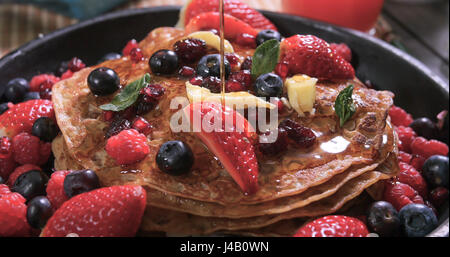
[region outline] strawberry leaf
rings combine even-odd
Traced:
[[[124,90],[114,97],[110,104],[100,105],[100,109],[107,111],[111,111],[118,112],[124,110],[134,104],[137,100],[139,96],[140,91],[148,85],[150,81],[151,76],[147,73],[141,78],[133,82],[126,86]]]
[[[345,89],[340,92],[335,102],[335,111],[337,115],[340,119],[340,125],[341,127],[353,116],[356,111],[356,107],[353,101],[352,95],[353,93],[354,85],[350,85]]]
[[[253,56],[253,61],[251,73],[255,79],[261,75],[272,72],[275,68],[278,62],[280,54],[280,42],[275,39],[273,39],[265,42],[258,47],[255,52]]]

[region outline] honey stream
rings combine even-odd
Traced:
[[[220,25],[219,31],[220,35],[220,70],[221,90],[221,98],[222,106],[225,106],[225,96],[226,87],[225,60],[225,45],[224,30],[225,32],[224,16],[225,12],[224,7],[224,0],[219,0]]]

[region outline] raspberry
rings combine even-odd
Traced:
[[[351,62],[352,58],[352,52],[350,48],[344,43],[339,44],[331,43],[330,46],[333,50],[335,50],[337,54],[343,57],[346,61]]]
[[[60,79],[52,75],[48,74],[42,74],[40,75],[34,76],[30,82],[30,91],[35,92],[39,92],[40,90],[40,86],[45,82],[52,84],[52,85],[59,81]]]
[[[206,42],[202,40],[193,38],[189,38],[176,42],[174,45],[174,50],[177,54],[181,61],[181,62],[186,63],[193,63],[199,60],[199,59],[207,54],[207,51]]]
[[[255,36],[245,33],[241,34],[239,34],[236,38],[236,43],[242,46],[247,47],[254,49],[257,47],[256,38]]]
[[[5,180],[7,180],[10,175],[13,171],[16,166],[14,159],[12,145],[12,140],[8,137],[1,137],[0,140],[0,177],[1,177]]]
[[[197,86],[201,86],[203,82],[203,78],[200,76],[196,77],[195,77],[191,79],[190,80],[189,82],[193,85]]]
[[[134,63],[138,63],[144,59],[144,56],[142,50],[139,48],[133,48],[130,53],[130,58]]]
[[[285,79],[288,75],[289,71],[289,67],[288,64],[284,63],[278,63],[275,69],[275,73],[281,77],[281,78]]]
[[[11,193],[10,188],[5,184],[0,184],[0,198],[2,195],[6,195]]]
[[[400,182],[388,181],[385,186],[384,196],[384,200],[389,202],[399,211],[403,207],[411,203],[424,204],[424,200],[410,185],[404,184]]]
[[[401,144],[403,149],[400,149],[406,152],[411,152],[411,148],[410,147],[412,142],[417,136],[413,129],[409,127],[399,126],[400,127],[396,127],[395,130],[397,133],[399,137],[399,140],[403,143]]]
[[[25,204],[25,200],[20,194],[16,193],[9,193],[11,194],[1,195],[0,198],[0,237],[21,237],[30,236],[31,230],[26,218],[27,207]]]
[[[208,89],[213,93],[220,93],[221,91],[221,81],[219,78],[210,76],[204,79],[201,86]]]
[[[129,41],[123,50],[123,56],[129,56],[132,50],[133,49],[139,47],[139,46],[136,40],[134,39],[133,39]]]
[[[446,144],[436,140],[429,140],[429,141],[422,137],[418,137],[413,140],[413,141],[411,145],[411,149],[413,154],[419,155],[427,159],[432,156],[435,155],[440,155],[447,156],[449,151],[449,149],[447,145]]]
[[[410,164],[412,159],[412,155],[408,153],[401,151],[399,153],[399,161],[402,162],[409,164]]]
[[[238,82],[248,90],[250,90],[252,86],[252,79],[251,72],[247,70],[242,70],[242,71],[235,73],[231,74],[229,78],[229,80],[233,80]]]
[[[423,166],[426,160],[424,157],[414,154],[416,155],[412,155],[412,158],[409,164],[414,167],[417,171],[421,172],[423,168]]]
[[[112,137],[107,141],[106,150],[109,155],[116,160],[119,165],[123,165],[132,164],[140,161],[144,159],[148,154],[150,150],[148,145],[146,136],[133,129],[123,131],[116,136]]]
[[[86,67],[82,60],[76,57],[73,57],[68,63],[68,69],[72,71],[72,72],[76,72],[81,70],[82,69]]]
[[[195,75],[195,70],[192,68],[188,66],[184,66],[180,69],[179,74],[179,75],[187,78],[192,77]]]
[[[389,111],[389,115],[393,124],[396,126],[401,126],[408,127],[413,121],[413,119],[411,115],[401,108],[393,105]]]
[[[70,70],[68,70],[61,75],[61,79],[63,80],[71,78],[73,76],[73,72]]]
[[[226,92],[239,92],[244,91],[247,89],[241,83],[235,80],[230,80],[226,82]]]
[[[286,130],[290,139],[299,147],[303,148],[307,148],[312,146],[315,144],[316,140],[316,136],[312,130],[301,125],[296,122],[289,119],[285,119],[280,125],[280,127]]]
[[[57,210],[63,203],[69,199],[64,190],[64,181],[66,176],[72,172],[70,171],[57,171],[52,174],[47,186],[46,190],[48,199],[51,203],[54,210]]]
[[[132,126],[132,128],[147,136],[148,135],[152,132],[152,127],[149,122],[142,117],[138,117],[133,121]]]
[[[424,179],[420,173],[412,166],[406,163],[400,162],[399,164],[400,168],[400,172],[398,176],[398,181],[400,182],[408,185],[415,189],[423,198],[426,198],[428,194],[428,190],[427,185]]]
[[[443,187],[439,187],[431,191],[429,196],[431,203],[437,207],[439,207],[444,204],[447,200],[449,196],[449,190]]]
[[[111,123],[106,133],[106,138],[109,138],[116,135],[120,133],[121,131],[126,130],[131,128],[131,122],[124,118],[120,115],[117,115]]]
[[[278,136],[275,142],[273,143],[260,143],[259,145],[259,149],[262,154],[270,156],[276,155],[283,152],[287,150],[288,142],[288,134],[284,128],[279,128],[278,131]],[[270,134],[270,132],[264,134],[267,136],[271,135]]]
[[[26,164],[32,164],[41,165],[45,164],[50,156],[51,152],[51,143],[41,142],[38,137],[33,136],[25,132],[18,135],[13,138],[13,144],[14,158],[17,163],[25,165]]]
[[[16,168],[12,174],[10,176],[7,182],[7,184],[11,187],[13,186],[17,178],[21,175],[29,171],[33,170],[37,170],[41,171],[41,168],[38,166],[30,164],[26,164]]]
[[[241,70],[245,70],[250,71],[252,68],[252,58],[253,57],[249,56],[248,57],[247,56],[241,65]]]

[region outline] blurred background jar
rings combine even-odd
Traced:
[[[341,26],[351,28],[362,31],[367,32],[373,28],[382,9],[384,0],[282,0],[282,8],[283,12],[292,14]]]

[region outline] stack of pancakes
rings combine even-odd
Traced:
[[[103,186],[130,184],[142,185],[147,191],[147,207],[140,230],[147,232],[163,232],[169,235],[207,235],[218,232],[227,234],[288,236],[293,234],[304,221],[310,218],[338,212],[347,204],[357,199],[368,188],[373,196],[378,193],[375,186],[377,182],[391,178],[398,172],[397,161],[397,139],[388,117],[388,111],[393,103],[393,96],[391,92],[370,90],[357,80],[318,83],[314,115],[300,118],[294,110],[288,110],[279,120],[289,118],[314,130],[318,141],[312,149],[291,149],[275,158],[260,157],[259,192],[246,196],[217,159],[193,133],[173,133],[169,125],[172,115],[178,111],[169,109],[173,97],[186,96],[185,79],[176,77],[164,77],[152,75],[152,82],[166,87],[166,94],[157,107],[143,117],[154,127],[149,139],[150,153],[143,161],[133,165],[119,166],[105,151],[106,140],[105,133],[109,125],[104,119],[100,105],[110,102],[113,97],[96,97],[90,91],[87,84],[87,76],[95,67],[82,70],[69,79],[56,84],[53,89],[53,99],[57,118],[62,134],[54,140],[55,168],[59,170],[91,169],[97,173]],[[181,176],[171,176],[158,169],[155,159],[160,146],[169,140],[179,140],[189,144],[194,153],[195,163],[191,173]],[[147,59],[159,49],[172,49],[173,44],[185,35],[182,30],[171,28],[160,28],[153,31],[140,44]],[[118,60],[108,61],[99,65],[113,69],[119,74],[123,86],[151,72],[146,61],[135,64],[127,57]],[[354,85],[354,100],[358,110],[342,129],[334,110],[336,95],[350,84]],[[252,55],[254,51],[234,46],[236,53],[244,57]]]

